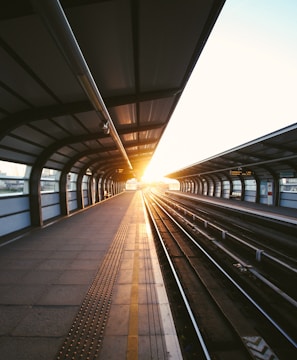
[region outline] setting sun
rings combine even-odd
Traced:
[[[157,165],[159,164],[152,165],[152,161],[148,166],[143,176],[142,177],[142,181],[145,182],[156,182],[163,181],[163,179],[165,179],[163,172],[162,174],[162,169],[159,168],[161,167]]]
[[[178,181],[173,179],[167,178],[163,175],[162,169],[160,169],[156,164],[154,168],[151,163],[146,170],[142,178],[142,182],[148,184],[156,183],[161,184],[159,183],[168,185],[168,188],[172,190],[179,190],[180,185]]]

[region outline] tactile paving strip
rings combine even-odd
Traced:
[[[113,287],[119,270],[122,252],[128,227],[128,223],[122,223],[100,268],[97,273],[94,280],[87,293],[79,310],[68,334],[57,356],[57,360],[71,359],[74,360],[80,359],[85,360],[94,359],[98,357],[101,349],[104,330],[106,325],[108,315],[110,310]]]

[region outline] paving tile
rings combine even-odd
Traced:
[[[127,336],[125,335],[112,336],[110,335],[105,335],[103,345],[100,354],[99,358],[105,360],[117,360],[126,359],[127,345]]]
[[[145,257],[141,257],[140,255],[139,260],[139,267],[140,269],[144,269],[148,270],[153,268],[151,261],[149,261],[149,259]]]
[[[48,287],[46,292],[43,292],[43,294],[38,300],[35,304],[40,305],[80,305],[88,289],[88,285],[74,285],[52,285]]]
[[[26,274],[26,271],[22,270],[13,270],[1,269],[0,272],[0,284],[15,284],[22,283],[23,279]]]
[[[93,250],[95,251],[80,251],[77,257],[78,260],[83,260],[88,259],[95,260],[99,262],[100,261],[104,258],[106,251],[102,251],[96,250],[98,251]]]
[[[0,349],[1,359],[6,360],[53,360],[61,343],[62,343],[62,339],[58,338],[46,338],[38,337],[40,338],[32,337],[33,338],[25,337],[0,337]]]
[[[134,251],[128,250],[130,251],[124,251],[122,257],[124,260],[129,259],[134,259]]]
[[[1,260],[0,266],[0,270],[4,269],[6,270],[10,269],[13,270],[26,270],[38,267],[40,263],[44,260],[40,259],[17,259],[10,257],[3,260]]]
[[[123,335],[127,336],[128,332],[129,318],[129,312],[130,306],[128,305],[121,305],[113,304],[110,311],[109,315],[109,319],[105,330],[105,334],[109,336],[112,335]]]
[[[172,357],[168,355],[166,348],[166,346],[162,337],[163,336],[155,336],[153,335],[149,336],[145,336],[141,335],[143,336],[139,336],[138,340],[139,344],[139,351],[138,355],[139,359],[144,360],[163,360],[172,359],[176,358],[174,356]]]
[[[61,243],[60,246],[55,250],[62,251],[76,251],[78,252],[83,250],[84,248],[84,244],[81,243],[81,242],[77,244],[73,242],[74,243]]]
[[[53,250],[42,250],[22,249],[10,249],[5,255],[6,260],[7,259],[45,259],[50,258],[53,253]]]
[[[37,272],[39,270],[63,270],[68,269],[73,259],[48,259],[39,264],[41,265],[39,265],[37,268]]]
[[[159,308],[157,304],[141,305],[141,303],[138,307],[139,311],[138,318],[139,316],[138,327],[138,331],[139,335],[162,335],[163,331],[163,329],[161,324],[161,320],[159,312]]]
[[[52,251],[52,253],[50,259],[50,260],[59,259],[72,259],[70,260],[76,259],[79,255],[81,250],[67,250],[69,251],[63,250],[55,250],[57,251]]]
[[[134,261],[134,259],[132,258],[128,259],[122,259],[120,267],[120,273],[122,270],[133,269]]]
[[[127,284],[118,284],[114,290],[112,298],[112,304],[130,304],[131,290],[131,283]]]
[[[55,279],[55,284],[91,284],[95,276],[96,272],[95,270],[68,270],[61,272],[59,278]]]
[[[138,296],[139,300],[139,304],[155,303],[156,305],[158,302],[158,298],[157,298],[154,285],[146,284],[139,284],[139,292]]]
[[[23,284],[18,284],[16,285],[0,285],[0,304],[19,305],[31,305],[36,303],[38,299],[42,296],[48,287],[47,285]]]
[[[154,276],[153,269],[141,268],[139,271],[139,284],[154,284],[155,282]]]
[[[23,318],[31,311],[31,306],[14,306],[0,305],[0,335],[3,336],[5,335],[10,336],[12,332]]]
[[[121,271],[118,276],[117,281],[118,284],[131,284],[132,281],[133,269],[124,269],[124,271]]]
[[[99,264],[98,260],[86,259],[81,260],[77,259],[74,259],[70,265],[69,263],[68,269],[71,270],[94,270],[98,269],[99,265]]]
[[[70,328],[74,318],[79,309],[79,306],[62,306],[64,307],[35,306],[28,311],[26,315],[18,324],[15,328],[12,333],[13,336],[28,337],[32,337],[36,336],[41,337],[65,337],[67,334]]]
[[[60,276],[61,276],[62,270],[44,270],[38,269],[38,271],[33,270],[28,272],[23,276],[22,281],[23,284],[41,284],[39,285],[51,284],[55,283]]]

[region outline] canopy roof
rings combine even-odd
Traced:
[[[204,177],[214,177],[222,179],[230,178],[230,175],[238,176],[242,175],[251,177],[264,178],[270,179],[274,177],[279,178],[284,177],[297,177],[297,124],[292,125],[269,134],[217,155],[205,160],[196,163],[174,172],[167,175],[167,177],[181,180],[197,176]]]
[[[89,170],[94,174],[102,173],[121,174],[122,178],[140,177],[151,158],[167,125],[223,5],[224,1],[216,0],[66,0],[59,2],[55,0],[5,0],[1,2],[0,23],[0,50],[1,62],[0,95],[0,160],[4,160],[77,173]]]

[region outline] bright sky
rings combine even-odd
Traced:
[[[145,173],[145,179],[150,180],[158,178],[192,164],[297,122],[297,105],[296,101],[297,85],[297,0],[227,0],[172,117],[166,129],[152,160]]]

